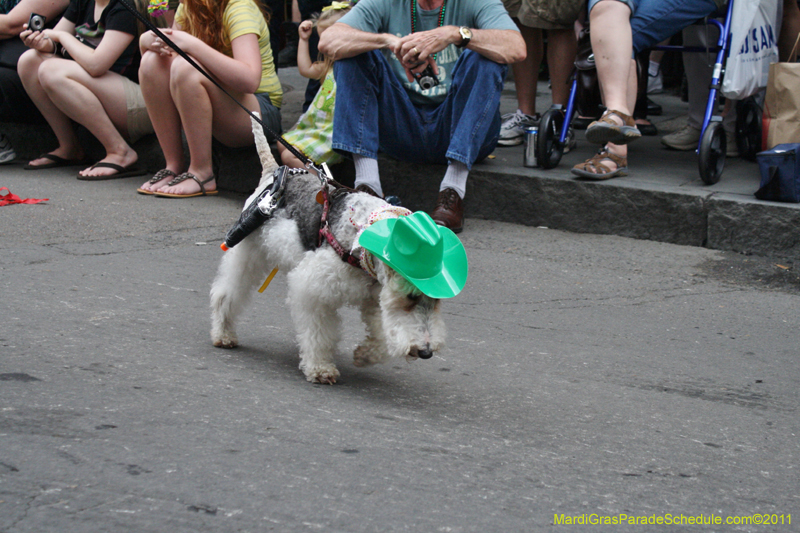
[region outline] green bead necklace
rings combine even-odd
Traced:
[[[417,11],[416,7],[417,3],[417,0],[411,0],[411,28],[412,34],[416,32],[416,27]],[[443,1],[439,14],[438,27],[440,27],[443,25],[443,20],[446,8],[446,0]],[[436,54],[433,55],[434,61],[436,60]]]

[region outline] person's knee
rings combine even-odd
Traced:
[[[360,72],[367,73],[376,71],[379,67],[379,62],[386,61],[379,50],[374,50],[356,55],[352,57],[340,59],[334,63],[334,74],[337,76],[345,72]]]
[[[158,55],[154,52],[150,51],[145,51],[141,56],[139,70],[140,73],[145,72],[149,72],[155,69],[157,65],[161,63],[161,60]]]
[[[167,78],[171,68],[172,58],[163,57],[156,53],[148,51],[143,54],[140,61],[139,72],[139,77],[140,85],[147,86],[151,84],[155,80]]]
[[[170,82],[173,86],[177,84],[183,87],[198,87],[205,84],[207,79],[193,66],[187,61],[181,57],[177,57],[172,62],[170,66]]]
[[[620,22],[630,18],[631,14],[631,9],[626,3],[620,0],[600,0],[591,8],[590,15],[590,23],[598,18],[620,20]],[[614,30],[614,28],[610,26],[609,30]]]
[[[502,90],[502,83],[505,77],[508,66],[494,61],[472,51],[465,51],[460,58],[453,71],[453,84],[457,86],[462,85],[465,80],[470,80],[476,84],[486,83],[489,85],[495,85],[500,84],[498,87]]]
[[[21,55],[18,61],[17,68],[20,75],[22,77],[28,78],[37,70],[41,62],[41,57],[35,50],[31,49]]]
[[[62,87],[66,78],[73,69],[83,69],[76,62],[72,61],[43,59],[38,66],[38,79],[43,88],[49,91],[56,90]]]

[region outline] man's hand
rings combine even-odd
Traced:
[[[517,30],[483,30],[471,28],[473,36],[469,45],[469,49],[480,54],[489,59],[502,64],[511,64],[524,60],[527,52],[525,41]],[[409,34],[399,40],[399,44],[391,49],[401,62],[412,60],[412,55],[418,55],[422,58],[438,53],[451,44],[459,45],[462,41],[458,26],[443,26],[432,30]]]
[[[424,71],[429,64],[437,77],[439,70],[433,56],[453,42],[449,27],[440,27],[432,30],[413,33],[399,39],[392,50],[406,71],[409,82],[413,82],[417,78],[413,75]]]
[[[436,28],[432,30],[413,33],[399,39],[392,49],[399,60],[404,64],[421,60],[416,58],[426,58],[435,54],[441,51],[454,41],[452,38],[452,26]]]
[[[439,72],[438,67],[433,57],[431,56],[424,58],[417,56],[412,52],[413,59],[407,62],[401,60],[401,62],[405,69],[409,82],[413,82],[417,79],[415,75],[421,73],[430,65],[435,75],[438,76]]]

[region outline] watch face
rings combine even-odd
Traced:
[[[465,27],[461,27],[459,31],[461,36],[463,40],[469,41],[472,37],[472,33],[470,29]]]

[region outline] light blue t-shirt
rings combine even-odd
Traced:
[[[410,34],[412,29],[411,22],[412,3],[418,0],[360,0],[353,9],[338,21],[359,30],[374,33],[388,33],[401,37]],[[504,7],[501,0],[446,0],[442,25],[464,26],[475,29],[519,30]],[[409,93],[411,100],[419,104],[437,104],[443,101],[452,80],[451,75],[452,69],[463,50],[451,44],[435,56],[439,71],[439,85],[427,90],[423,91],[417,82],[409,82],[404,69],[392,51],[387,49],[382,50],[396,76]],[[417,3],[416,10],[417,16],[416,31],[426,31],[438,27],[439,10],[422,10]]]

